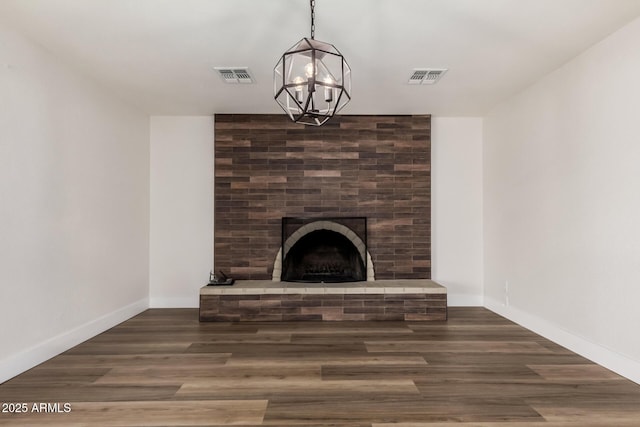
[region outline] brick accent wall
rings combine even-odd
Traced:
[[[237,279],[271,279],[274,261],[281,244],[281,217],[367,216],[368,220],[368,250],[371,255],[377,279],[398,279],[431,278],[430,188],[430,116],[337,116],[321,127],[309,127],[293,123],[284,115],[215,115],[215,217],[214,254],[216,267]]]

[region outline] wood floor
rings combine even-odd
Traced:
[[[198,323],[198,309],[155,309],[147,311],[13,379],[0,386],[0,403],[27,403],[28,413],[0,413],[0,425],[94,426],[156,426],[195,425],[304,426],[315,425],[385,427],[490,426],[640,426],[640,386],[629,381],[483,308],[450,308],[448,322],[382,322]],[[60,413],[33,411],[33,403],[51,403],[49,410],[60,409]],[[64,413],[64,404],[69,402],[71,411]]]

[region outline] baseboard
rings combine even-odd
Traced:
[[[150,308],[199,308],[199,294],[196,292],[194,297],[172,298],[168,298],[150,297]]]
[[[612,350],[573,334],[552,323],[511,306],[507,306],[496,300],[485,297],[485,307],[490,310],[550,340],[598,364],[640,385],[640,362],[620,354]]]
[[[144,298],[134,303],[63,333],[0,361],[0,384],[77,345],[138,314],[148,308],[148,299]]]
[[[481,307],[484,305],[484,301],[483,296],[472,295],[458,294],[447,294],[447,305],[450,307]]]

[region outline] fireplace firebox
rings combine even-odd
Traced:
[[[296,218],[284,217],[282,221],[282,247],[283,251],[281,280],[293,282],[332,283],[363,281],[367,279],[366,217],[332,218]]]

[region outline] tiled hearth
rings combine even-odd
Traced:
[[[446,288],[430,280],[419,279],[417,280],[380,280],[372,282],[360,282],[333,284],[311,283],[274,282],[267,280],[251,280],[239,281],[233,286],[206,286],[200,289],[200,321],[295,321],[306,320],[329,321],[355,320],[438,321],[447,320],[447,297]]]

